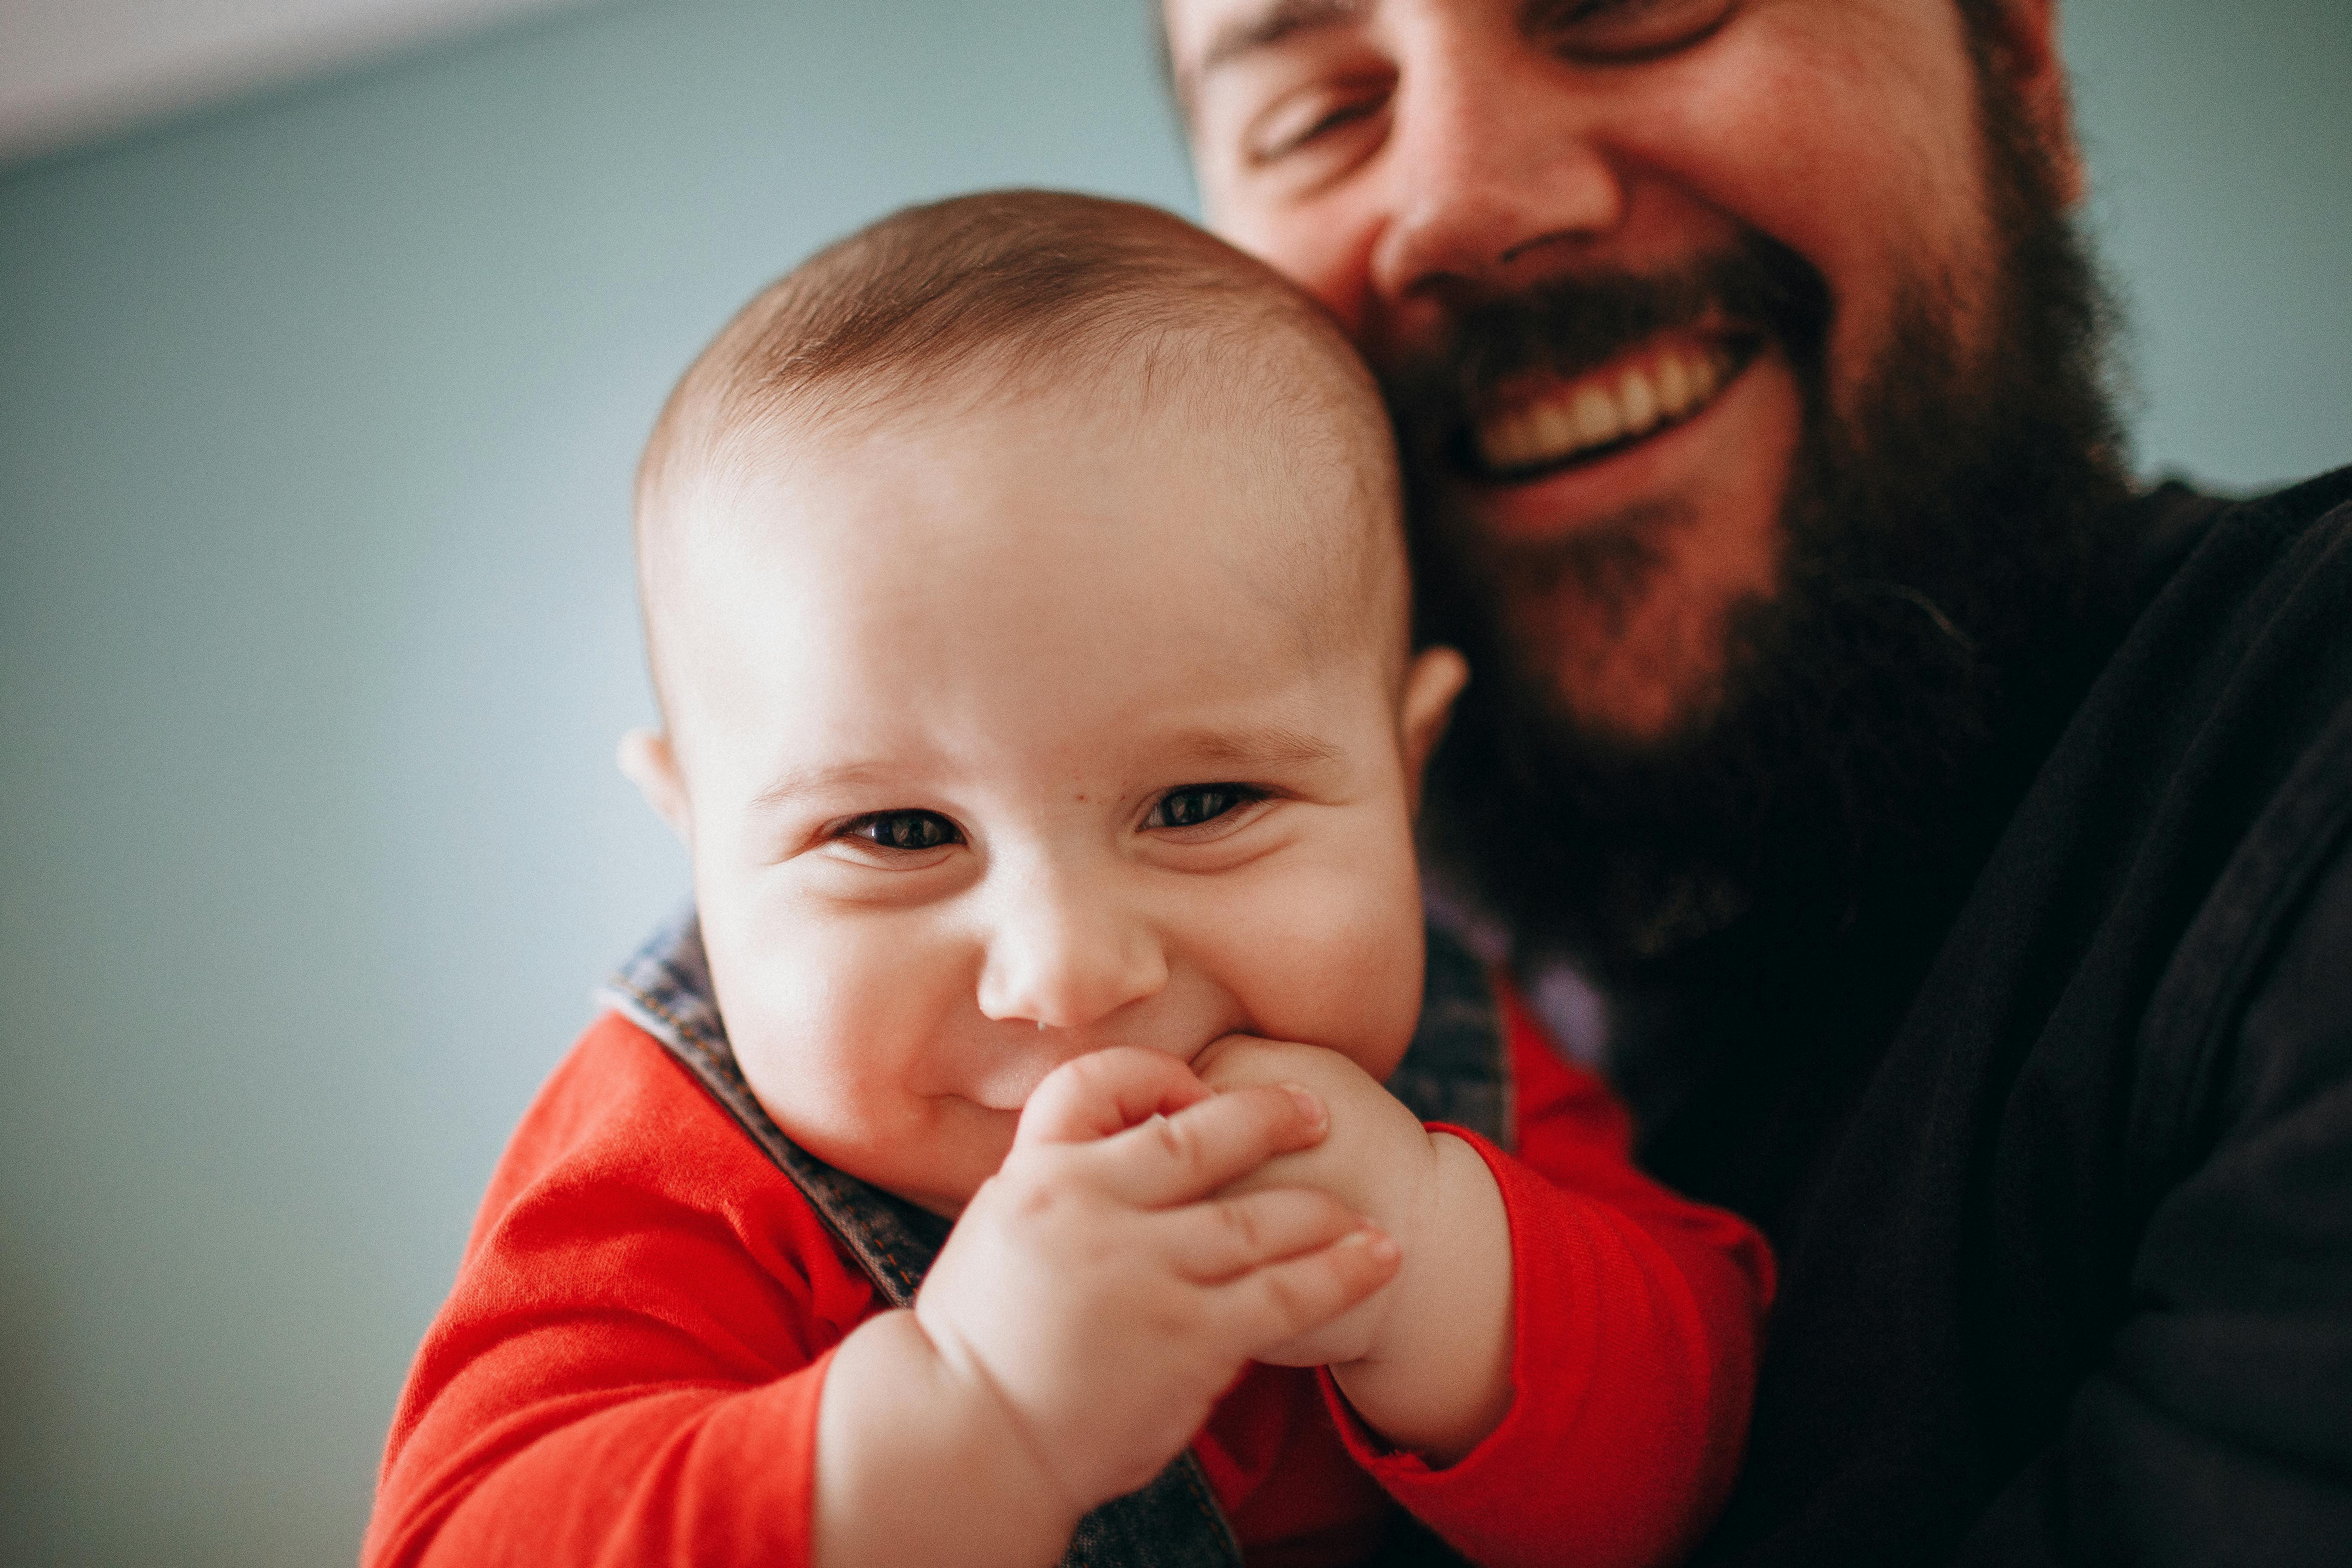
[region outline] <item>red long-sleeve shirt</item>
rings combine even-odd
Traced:
[[[806,1564],[818,1398],[831,1348],[884,1304],[796,1188],[653,1038],[609,1014],[592,1026],[528,1111],[490,1183],[454,1289],[423,1343],[396,1412],[362,1559],[367,1568],[489,1564]],[[1440,1471],[1382,1447],[1318,1373],[1254,1365],[1225,1395],[1192,1447],[1254,1568],[1348,1563],[1368,1555],[1399,1501],[1477,1563],[1625,1564],[1667,1561],[1713,1516],[1738,1459],[1772,1265],[1761,1239],[1732,1216],[1675,1197],[1632,1169],[1624,1115],[1596,1079],[1561,1064],[1517,1005],[1507,1003],[1517,1106],[1517,1157],[1468,1135],[1501,1185],[1514,1257],[1513,1403],[1501,1426],[1466,1458]]]

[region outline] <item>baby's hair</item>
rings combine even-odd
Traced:
[[[806,442],[852,437],[887,418],[955,412],[991,400],[1044,394],[1126,398],[1128,407],[1198,412],[1253,404],[1268,411],[1265,443],[1286,443],[1279,459],[1320,465],[1361,491],[1368,522],[1381,537],[1369,550],[1349,548],[1355,594],[1402,576],[1395,460],[1378,388],[1339,329],[1317,303],[1268,268],[1173,215],[1138,204],[1057,192],[1013,189],[965,195],[898,211],[821,250],[751,300],[697,359],[667,400],[638,468],[635,513],[640,580],[651,646],[658,563],[691,499]],[[1328,572],[1335,563],[1330,541],[1297,542]],[[662,685],[659,648],[653,647],[656,689]]]
[[[658,421],[640,470],[640,494],[657,489],[680,463],[717,459],[739,437],[785,421],[840,428],[977,374],[976,391],[1016,391],[1121,373],[1148,394],[1154,382],[1210,359],[1230,373],[1265,363],[1270,337],[1313,343],[1337,376],[1372,398],[1378,393],[1337,326],[1309,300],[1263,265],[1172,215],[1146,205],[1058,192],[1014,190],[971,195],[900,210],[820,251],[753,299],[717,337],[681,380]]]

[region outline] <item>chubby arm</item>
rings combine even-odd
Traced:
[[[362,1559],[367,1568],[439,1564],[784,1563],[803,1560],[814,1419],[830,1345],[871,1309],[871,1289],[836,1263],[822,1223],[762,1155],[648,1036],[610,1015],[589,1031],[527,1112],[492,1180],[456,1282],[420,1349],[395,1415]]]
[[[1129,1047],[1077,1059],[1050,1074],[1025,1106],[1013,1153],[966,1209],[910,1310],[884,1313],[856,1331],[836,1352],[818,1426],[814,1560],[824,1568],[1042,1563],[1058,1557],[1086,1510],[1146,1483],[1189,1443],[1219,1396],[1252,1357],[1346,1310],[1390,1279],[1398,1248],[1326,1193],[1293,1187],[1212,1196],[1275,1154],[1320,1139],[1326,1114],[1314,1097],[1276,1083],[1215,1097],[1175,1058]]]
[[[616,1017],[593,1028],[528,1114],[493,1182],[456,1287],[425,1342],[397,1412],[362,1562],[367,1565],[790,1564],[825,1560],[1050,1561],[1088,1493],[1159,1467],[1192,1436],[1175,1407],[1146,1409],[1120,1434],[1092,1426],[1046,1434],[1038,1376],[1001,1351],[1035,1325],[986,1320],[1039,1310],[1066,1331],[1076,1319],[1039,1279],[993,1278],[1007,1258],[979,1247],[985,1225],[950,1247],[914,1311],[875,1314],[871,1289],[839,1261],[820,1221],[758,1152],[651,1039]],[[1165,1205],[1147,1216],[1173,1262],[1206,1281],[1191,1303],[1227,1380],[1251,1352],[1376,1289],[1395,1260],[1329,1197],[1295,1192],[1268,1201]],[[1121,1179],[1193,1167],[1211,1185],[1276,1149],[1297,1147],[1321,1131],[1286,1092],[1272,1090],[1170,1115],[1126,1141],[1090,1134],[1075,1145],[1017,1163],[1032,1177],[1085,1165],[1132,1209],[1156,1194]],[[1009,1219],[1039,1218],[1047,1241],[1077,1247],[1081,1267],[1114,1253],[1052,1181],[997,1184]],[[1042,1468],[1050,1436],[1129,1442],[1055,1471]],[[1139,1401],[1215,1373],[1182,1363],[1135,1385]],[[843,1518],[907,1524],[903,1542],[835,1528]],[[910,1505],[978,1496],[963,1516]],[[1070,1375],[1103,1376],[1082,1354]],[[892,1413],[909,1417],[867,1441]]]

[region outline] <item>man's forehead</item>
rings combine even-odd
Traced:
[[[1165,12],[1178,89],[1189,96],[1201,79],[1219,68],[1300,34],[1361,23],[1376,9],[1377,0],[1167,0]]]

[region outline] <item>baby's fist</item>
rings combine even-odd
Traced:
[[[1227,1194],[1277,1188],[1308,1188],[1324,1192],[1395,1237],[1408,1259],[1438,1190],[1437,1157],[1428,1134],[1412,1112],[1346,1056],[1328,1048],[1231,1035],[1215,1042],[1192,1064],[1202,1081],[1218,1093],[1268,1083],[1295,1083],[1312,1090],[1329,1110],[1329,1132],[1318,1146],[1272,1159],[1225,1189]],[[1386,1288],[1323,1327],[1262,1352],[1257,1359],[1284,1366],[1334,1364],[1363,1359],[1376,1348],[1392,1291]]]

